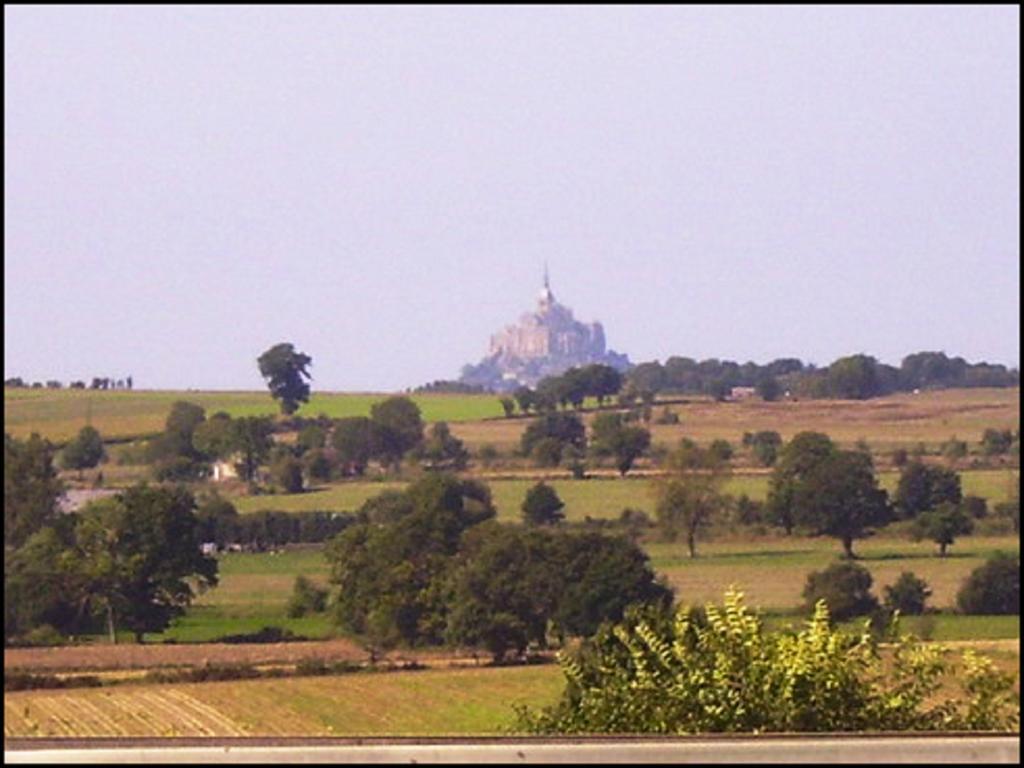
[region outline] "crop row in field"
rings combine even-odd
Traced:
[[[468,735],[499,734],[514,721],[514,703],[542,706],[554,702],[562,686],[562,677],[556,665],[509,668],[434,669],[412,672],[347,674],[342,676],[172,685],[126,685],[111,689],[85,689],[4,693],[4,737],[84,736],[89,737],[144,736],[223,736]]]

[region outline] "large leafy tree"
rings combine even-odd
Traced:
[[[794,498],[794,506],[797,512],[797,523],[806,526],[815,534],[832,536],[840,539],[846,558],[856,558],[852,548],[853,541],[871,535],[875,528],[883,526],[892,520],[892,513],[885,490],[879,488],[870,457],[858,451],[839,451],[814,466],[797,486]]]
[[[450,576],[450,596],[446,639],[454,644],[485,647],[499,660],[510,650],[522,653],[530,642],[544,647],[551,631],[560,637],[592,635],[603,621],[619,621],[628,605],[639,603],[668,604],[672,591],[657,582],[645,554],[630,541],[593,532],[579,533],[540,528],[526,529],[491,522],[466,532]]]
[[[636,459],[643,455],[650,445],[651,437],[649,431],[640,426],[624,424],[620,413],[606,413],[597,416],[593,424],[590,445],[592,453],[597,456],[614,456],[617,468],[623,476],[629,471]]]
[[[806,431],[797,434],[783,448],[776,462],[770,481],[767,508],[769,518],[776,524],[784,528],[787,534],[791,534],[799,514],[797,507],[797,491],[806,476],[820,464],[835,454],[837,449],[828,436],[822,433]]]
[[[5,433],[4,440],[4,467],[5,547],[19,548],[33,533],[52,523],[59,517],[58,500],[64,490],[53,464],[53,446],[34,432],[28,440],[19,440]]]
[[[279,400],[282,413],[289,415],[298,410],[300,403],[309,402],[310,387],[306,380],[312,379],[307,369],[312,364],[312,358],[295,350],[291,343],[280,343],[270,348],[257,359],[260,373],[267,381],[270,392],[274,399]]]
[[[546,413],[531,422],[521,436],[521,448],[524,455],[530,455],[538,442],[549,438],[555,440],[563,446],[571,445],[582,450],[586,445],[586,434],[584,424],[577,415],[569,413]]]
[[[925,511],[934,509],[943,503],[959,505],[962,500],[961,478],[955,471],[942,467],[926,465],[919,461],[914,461],[907,465],[901,472],[894,500],[898,512],[903,519],[913,519]]]
[[[411,485],[400,494],[389,494],[383,499],[370,500],[360,512],[365,522],[350,527],[328,543],[325,553],[331,570],[330,582],[338,587],[335,603],[335,619],[343,628],[368,636],[375,646],[401,642],[416,644],[442,642],[444,630],[445,597],[440,581],[464,531],[496,515],[487,487],[473,481],[463,481],[444,474],[430,474]]]
[[[161,631],[191,603],[196,591],[217,584],[217,562],[200,551],[194,498],[185,488],[159,488],[140,485],[128,489],[115,497],[95,502],[82,511],[74,532],[77,567],[87,583],[86,593],[93,605],[105,615],[112,640],[118,626],[129,629],[140,643],[144,633]]]

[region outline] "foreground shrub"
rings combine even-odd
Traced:
[[[832,618],[838,621],[871,614],[879,609],[877,598],[869,592],[873,580],[869,570],[853,562],[844,561],[835,563],[822,571],[811,572],[808,576],[803,593],[806,610],[812,611],[820,601],[825,601],[829,607]]]
[[[1007,553],[997,553],[971,573],[957,594],[957,605],[960,612],[967,614],[985,614],[1020,615],[1020,562],[1019,555],[1015,556]]]
[[[702,621],[682,610],[669,622],[631,612],[619,626],[606,625],[576,652],[559,656],[568,684],[558,705],[536,712],[518,706],[518,728],[537,733],[579,733],[836,732],[875,730],[1013,730],[1019,719],[1013,692],[1013,678],[967,651],[962,670],[957,679],[967,697],[932,704],[945,676],[951,672],[941,647],[920,645],[910,637],[901,637],[884,663],[870,633],[846,634],[832,628],[827,605],[820,601],[806,629],[796,634],[766,633],[761,620],[746,609],[738,592],[728,592],[723,607],[708,605]]]

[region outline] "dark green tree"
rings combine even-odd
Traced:
[[[830,365],[826,378],[826,388],[831,397],[843,399],[866,399],[882,394],[879,378],[877,361],[871,356],[859,354],[838,359]]]
[[[191,440],[193,449],[205,459],[212,461],[228,458],[234,450],[232,430],[233,422],[230,416],[224,412],[218,412],[208,419],[197,424],[193,430]]]
[[[815,534],[833,536],[841,541],[845,558],[856,558],[852,546],[854,540],[867,537],[877,528],[885,525],[893,519],[886,491],[879,488],[870,457],[858,451],[839,451],[815,466],[799,483],[794,496],[797,523],[806,526]]]
[[[1013,441],[1013,435],[1010,429],[997,430],[993,428],[989,428],[984,431],[981,442],[982,452],[985,456],[1001,455],[1008,452]]]
[[[958,592],[956,599],[958,609],[962,614],[1020,615],[1020,554],[1013,555],[1005,552],[1000,552],[993,555],[982,565],[973,570]]]
[[[264,417],[253,417],[240,417],[232,420],[231,437],[230,443],[234,454],[238,456],[237,467],[240,476],[245,480],[251,482],[255,480],[258,468],[266,460],[272,446],[272,426],[270,420]]]
[[[328,543],[325,552],[330,568],[330,581],[335,587],[334,612],[336,623],[348,630],[371,638],[375,648],[401,642],[409,644],[435,644],[443,641],[447,600],[442,586],[451,558],[457,550],[461,536],[469,528],[496,516],[487,486],[439,473],[429,473],[399,494],[392,493],[367,503],[359,515],[366,521],[350,526]]]
[[[879,606],[878,600],[870,591],[873,580],[869,571],[861,565],[848,561],[834,563],[821,571],[811,572],[808,576],[803,593],[805,610],[812,613],[818,600],[825,600],[832,620],[842,621],[858,616],[868,615],[877,610]]]
[[[904,467],[901,471],[894,502],[901,519],[913,519],[925,511],[934,509],[944,502],[959,505],[962,500],[961,479],[955,471],[942,467],[926,465],[919,461],[913,461]]]
[[[283,454],[274,461],[270,468],[271,479],[285,494],[301,493],[304,489],[302,466],[301,462],[295,457],[289,454]]]
[[[303,575],[298,575],[295,581],[293,591],[286,608],[286,614],[291,618],[297,618],[313,614],[325,612],[327,602],[328,590],[317,585]]]
[[[528,525],[554,525],[564,521],[563,509],[565,504],[558,496],[555,490],[544,482],[539,482],[528,490],[521,507],[524,522]]]
[[[415,449],[416,456],[428,469],[448,471],[465,469],[470,454],[465,448],[463,442],[452,434],[446,422],[436,422],[431,427],[428,437],[419,448]]]
[[[526,414],[535,407],[536,403],[535,393],[528,387],[522,386],[513,391],[513,396],[522,414]]]
[[[799,433],[782,449],[770,480],[767,507],[768,518],[775,524],[784,528],[787,534],[791,534],[799,512],[796,505],[796,494],[805,477],[818,465],[834,455],[838,450],[826,434],[808,431]]]
[[[753,434],[749,443],[752,452],[756,460],[763,466],[769,467],[774,465],[778,457],[779,452],[782,446],[782,439],[778,432],[772,431],[760,431]]]
[[[336,452],[337,460],[343,475],[363,475],[370,460],[374,456],[375,442],[375,424],[367,417],[351,417],[336,420],[332,434],[332,444]]]
[[[577,415],[569,413],[546,413],[535,419],[528,425],[521,438],[521,448],[524,455],[530,455],[536,443],[546,438],[551,438],[565,445],[570,444],[582,450],[586,448],[585,429],[583,423]]]
[[[624,424],[621,414],[615,413],[603,413],[596,417],[592,426],[591,452],[596,456],[610,456],[615,458],[617,468],[623,476],[629,471],[636,459],[643,455],[650,445],[650,432],[642,427]]]
[[[973,531],[973,522],[962,506],[947,502],[943,502],[936,507],[922,512],[914,521],[913,531],[916,539],[926,539],[936,542],[939,546],[939,557],[945,557],[948,546],[954,543],[957,537],[969,534]]]
[[[764,401],[769,402],[777,400],[782,393],[782,388],[777,379],[771,376],[765,376],[759,379],[755,387],[757,393]]]
[[[927,599],[931,596],[932,592],[927,583],[922,579],[910,572],[902,572],[899,578],[891,585],[884,588],[886,608],[891,611],[898,611],[903,615],[920,615],[924,613]]]
[[[145,632],[163,631],[175,617],[182,615],[195,596],[193,584],[202,589],[217,584],[217,561],[200,552],[194,498],[182,487],[167,489],[140,485],[128,489],[115,497],[92,503],[83,510],[75,530],[75,555],[78,567],[87,577],[87,594],[92,605],[105,615],[112,640],[117,626],[131,630],[140,643]]]
[[[19,548],[32,534],[46,526],[53,524],[59,517],[58,500],[64,490],[53,464],[53,446],[34,432],[28,440],[19,440],[5,433],[4,442],[4,465],[5,547]]]
[[[405,454],[420,445],[423,440],[424,427],[419,407],[410,399],[402,396],[394,396],[372,406],[371,411],[371,420],[374,425],[374,454],[385,467],[398,467]]]
[[[504,414],[506,418],[511,418],[514,412],[515,406],[516,405],[515,400],[509,397],[501,397],[499,401],[503,409]]]
[[[274,399],[279,400],[282,413],[289,415],[298,410],[300,403],[309,402],[310,387],[306,380],[312,379],[307,369],[313,361],[310,356],[297,352],[291,343],[280,343],[265,351],[257,360],[260,373],[267,382],[271,394]]]
[[[84,469],[90,469],[96,467],[104,457],[104,448],[102,439],[98,431],[90,426],[85,426],[79,432],[75,438],[67,444],[61,454],[61,466],[66,469],[77,470],[80,478]]]

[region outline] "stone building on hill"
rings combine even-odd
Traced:
[[[539,295],[536,309],[521,316],[518,322],[491,336],[488,356],[476,366],[465,366],[460,381],[497,390],[510,390],[521,385],[533,386],[545,376],[557,375],[572,367],[598,363],[612,366],[623,372],[630,364],[627,356],[606,349],[604,330],[600,322],[582,323],[574,318],[572,310],[558,302],[551,291],[548,276],[545,269],[544,285]]]

